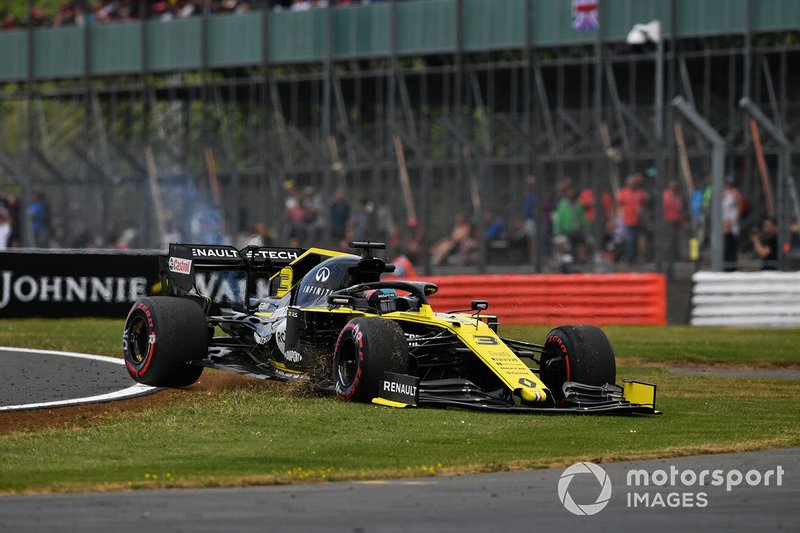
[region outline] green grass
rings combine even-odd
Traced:
[[[339,402],[331,398],[301,398],[284,396],[274,387],[231,390],[186,402],[154,408],[115,420],[87,423],[86,427],[17,433],[0,437],[0,492],[165,486],[206,486],[369,478],[531,468],[568,464],[581,460],[604,461],[800,445],[800,382],[701,377],[679,378],[662,370],[625,368],[626,375],[659,382],[662,416],[632,417],[519,416],[431,409],[403,410]]]
[[[55,320],[33,319],[0,319],[0,346],[9,346],[79,352],[96,354],[121,356],[122,344],[122,329],[125,321],[106,319],[63,319]]]
[[[763,367],[800,365],[800,329],[772,330],[737,328],[695,328],[687,326],[609,326],[604,328],[610,339],[618,357],[656,363],[681,364],[718,364]],[[8,319],[0,321],[0,345],[86,352],[121,356],[121,336],[123,321],[107,319],[69,319],[53,320],[31,319]],[[501,326],[500,332],[502,336],[539,343],[543,342],[550,326],[510,326]]]
[[[327,397],[293,397],[284,385],[259,383],[220,391],[175,394],[176,400],[130,413],[85,419],[66,427],[21,431],[0,435],[0,492],[140,488],[144,487],[237,485],[389,477],[533,468],[570,464],[578,460],[606,461],[800,445],[800,381],[676,375],[652,365],[625,365],[618,369],[618,375],[658,383],[658,406],[665,415],[627,417],[521,416],[432,409],[397,409],[346,403]],[[746,330],[616,327],[607,330],[620,356],[667,364],[710,361],[728,364],[792,365],[800,362],[790,346],[797,341],[798,331],[750,332]],[[0,320],[0,343],[118,354],[121,321],[63,321]],[[502,334],[541,342],[548,328],[508,328]]]
[[[800,329],[772,330],[749,328],[703,328],[687,326],[605,326],[604,330],[608,336],[618,357],[646,362],[676,365],[690,364],[747,366],[752,367],[783,367],[800,365]],[[542,343],[550,328],[545,326],[501,326],[500,335]]]

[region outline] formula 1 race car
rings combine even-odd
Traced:
[[[372,253],[385,245],[358,241],[351,244],[361,256],[316,248],[304,249],[249,247],[239,250],[229,246],[171,245],[168,256],[161,257],[161,295],[142,298],[133,305],[125,324],[123,342],[125,364],[134,381],[154,386],[179,387],[194,384],[206,367],[269,379],[307,382],[320,391],[333,391],[340,399],[376,403],[394,407],[427,406],[544,413],[655,413],[655,385],[625,380],[621,386],[615,385],[616,372],[614,351],[605,334],[593,325],[571,325],[553,328],[542,345],[499,337],[497,317],[486,313],[488,302],[474,299],[467,310],[434,313],[427,299],[439,290],[435,284],[422,281],[380,280],[395,268]],[[197,290],[196,272],[241,273],[244,301],[237,309],[223,308]]]

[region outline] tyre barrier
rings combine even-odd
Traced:
[[[692,313],[691,324],[695,326],[779,327],[800,327],[800,272],[698,272],[693,275]]]
[[[666,279],[664,275],[651,273],[618,273],[614,274],[480,275],[458,275],[421,278],[439,285],[439,292],[429,299],[436,311],[469,309],[472,299],[486,299],[490,305],[489,312],[499,316],[501,323],[516,324],[540,324],[583,323],[599,325],[618,324],[666,324]]]

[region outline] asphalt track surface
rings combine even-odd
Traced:
[[[594,516],[574,516],[559,501],[558,486],[564,469],[401,480],[221,489],[164,490],[100,493],[0,496],[0,531],[19,532],[162,532],[279,531],[293,532],[324,531],[356,533],[406,531],[419,532],[570,531],[800,531],[800,448],[749,453],[712,455],[652,461],[623,462],[602,465],[611,481],[612,495],[606,507]],[[725,486],[683,486],[679,478],[689,469],[699,475],[704,470],[721,469],[726,480],[735,469],[745,475],[753,469],[763,476],[769,469],[775,472],[768,485],[749,486],[744,480],[728,492]],[[627,486],[627,471],[642,468],[654,476],[659,469],[668,472],[674,467],[677,472],[678,486]],[[578,474],[567,488],[576,503],[594,503],[600,492],[600,484],[592,474]],[[669,502],[670,493],[679,493],[682,501],[699,502],[699,493],[704,493],[705,507],[629,506],[629,493],[648,494],[651,502],[657,502],[656,493]],[[781,485],[777,486],[778,467],[782,468]]]
[[[3,379],[3,384],[0,388],[0,411],[26,409],[116,400],[150,393],[158,389],[133,383],[125,368],[122,359],[64,352],[0,347],[0,375]]]

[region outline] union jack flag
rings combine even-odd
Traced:
[[[597,30],[599,26],[598,6],[599,0],[572,0],[572,26],[575,30],[582,31],[588,31]]]

